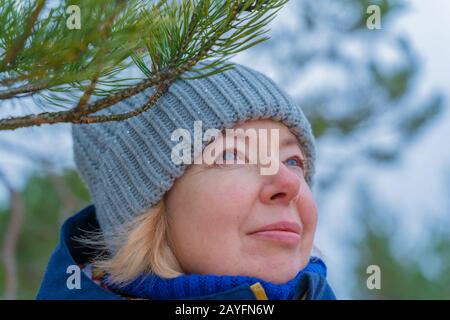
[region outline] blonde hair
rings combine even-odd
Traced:
[[[94,247],[102,252],[91,261],[94,267],[106,272],[110,275],[110,281],[119,284],[124,284],[130,281],[141,273],[153,273],[161,277],[170,278],[183,274],[180,266],[170,246],[170,240],[168,236],[168,225],[167,216],[165,210],[164,199],[146,212],[120,227],[114,245],[116,252],[114,255],[105,255],[108,247],[101,232],[88,232],[88,235],[82,238],[77,238],[76,240],[87,246]]]

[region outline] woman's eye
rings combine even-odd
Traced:
[[[303,160],[296,158],[290,158],[285,161],[286,164],[290,166],[295,166],[299,167],[303,169],[304,167]]]
[[[237,162],[238,156],[237,150],[225,150],[222,152],[222,156],[221,160],[219,157],[216,161],[216,164],[232,164]]]
[[[225,150],[222,155],[222,160],[225,162],[223,163],[232,162],[234,163],[237,159],[237,151],[235,150]]]

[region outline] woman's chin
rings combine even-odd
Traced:
[[[269,275],[269,274],[262,278],[267,281],[271,282],[275,284],[280,284],[285,283],[293,279],[298,274],[299,270],[296,270],[292,269],[294,270],[283,272],[279,272],[276,274],[273,273]]]
[[[245,275],[261,279],[265,281],[271,282],[275,284],[280,284],[285,283],[293,279],[297,275],[301,268],[297,268],[293,266],[287,269],[283,268],[273,268],[266,270],[260,270],[257,272],[250,273]]]

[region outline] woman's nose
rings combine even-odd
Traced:
[[[277,173],[273,175],[263,175],[262,177],[265,179],[264,184],[260,193],[260,198],[263,203],[268,204],[288,204],[299,195],[299,192],[301,184],[301,180],[298,174],[292,170],[287,167],[284,163],[280,162]]]

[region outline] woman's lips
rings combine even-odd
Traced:
[[[250,235],[254,235],[260,239],[275,241],[283,244],[292,245],[296,245],[300,242],[301,226],[297,222],[285,220],[282,220],[277,222],[266,225],[250,233]]]
[[[251,235],[256,236],[265,240],[269,240],[278,242],[290,245],[296,245],[299,243],[300,239],[300,235],[297,233],[289,231],[281,230],[268,230],[264,231],[259,231],[251,234]]]

